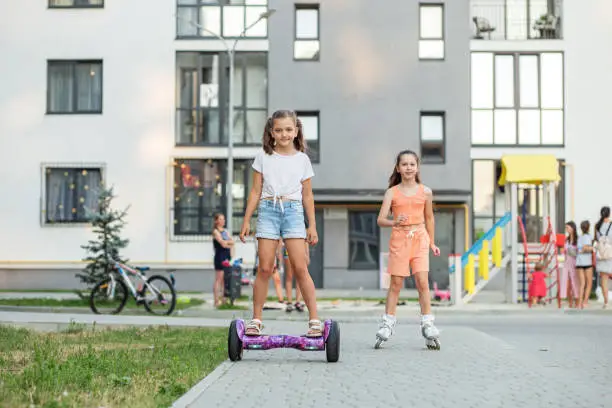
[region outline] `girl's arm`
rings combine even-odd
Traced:
[[[316,230],[315,205],[314,207],[314,195],[312,189],[312,184],[311,182],[312,178],[308,178],[302,182],[302,198],[303,204],[306,214],[308,221],[308,233],[307,240],[311,245],[315,245],[318,241],[318,236]]]
[[[425,210],[425,223],[427,232],[430,238],[430,246],[435,246],[435,219],[433,211],[433,194],[430,188],[425,188],[426,199]]]
[[[240,234],[240,238],[243,243],[245,242],[245,238],[250,232],[250,224],[251,218],[254,212],[261,197],[263,181],[262,173],[255,171],[253,173],[253,182],[251,191],[248,198],[243,223]]]
[[[215,229],[213,232],[213,238],[224,248],[230,248],[234,245],[232,240],[224,240],[221,235],[219,231]]]
[[[379,214],[378,216],[377,223],[379,227],[394,227],[398,222],[389,219],[389,215],[390,213],[393,194],[393,189],[388,189],[385,193]]]

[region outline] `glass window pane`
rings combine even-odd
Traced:
[[[542,108],[563,109],[563,57],[561,53],[543,53],[541,56],[541,76],[542,80],[541,84],[542,102]]]
[[[89,111],[98,112],[102,110],[102,68],[101,64],[93,63],[95,64],[77,64],[76,67],[77,93],[77,111]]]
[[[244,107],[243,94],[243,68],[246,63],[243,58],[240,62],[236,61],[237,62],[234,69],[234,79],[233,86],[234,86],[232,94],[233,98],[233,103],[235,107]],[[229,78],[229,68],[227,68],[227,74],[226,78]]]
[[[472,108],[493,108],[493,53],[472,53],[471,60],[471,88]]]
[[[444,120],[442,115],[421,115],[421,141],[444,141]]]
[[[374,212],[352,211],[349,214],[349,269],[368,269],[377,270],[379,262],[379,229],[376,223],[377,214]]]
[[[497,55],[495,58],[495,103],[496,107],[514,107],[514,57],[506,55]]]
[[[190,22],[197,23],[198,7],[179,7],[177,13],[178,13],[177,24],[177,32],[178,36],[198,36],[198,27]]]
[[[199,24],[207,30],[200,29],[200,36],[213,36],[211,32],[218,35],[221,35],[221,14],[220,7],[208,6],[204,6],[200,8],[200,20]]]
[[[294,58],[302,60],[315,60],[319,58],[319,51],[320,45],[318,40],[310,41],[304,41],[298,40],[294,42]]]
[[[444,40],[419,40],[419,59],[440,59],[444,58]]]
[[[233,133],[234,137],[233,136],[234,143],[244,143],[245,129],[245,111],[241,110],[234,111]],[[229,135],[229,130],[225,133]],[[263,126],[262,129],[263,132]]]
[[[482,111],[472,110],[472,144],[493,144],[493,111]]]
[[[315,39],[319,38],[318,16],[319,10],[317,9],[296,9],[296,39]]]
[[[265,108],[267,105],[267,58],[265,54],[259,54],[255,55],[248,55],[246,58],[246,80],[247,90],[246,88],[247,107],[252,108]]]
[[[439,6],[420,6],[420,39],[438,39],[443,38],[443,7]]]
[[[267,18],[262,19],[253,26],[249,28],[245,35],[248,37],[263,37],[267,36]],[[246,21],[245,26],[248,27],[260,18],[261,14],[265,13],[268,9],[265,7],[246,7]]]
[[[526,5],[527,0],[505,0],[505,15],[506,21],[505,23],[507,34],[506,40],[519,40],[527,38],[528,30],[527,8]],[[502,2],[501,11],[503,14],[504,7],[504,3]]]
[[[534,55],[524,55],[519,57],[520,83],[520,107],[529,107],[533,108],[539,106],[538,61],[538,57]]]
[[[299,119],[302,123],[302,127],[305,140],[309,141],[319,141],[319,136],[318,132],[319,130],[319,120],[318,116],[314,115],[302,115],[298,114]]]
[[[73,110],[74,83],[72,74],[73,70],[73,65],[69,64],[59,64],[49,64],[49,106],[48,108],[49,112],[69,112]]]
[[[267,111],[252,110],[248,110],[246,114],[247,123],[246,124],[246,138],[245,142],[254,144],[262,142],[263,132],[267,118]]]
[[[494,113],[494,138],[495,144],[516,144],[517,139],[516,134],[516,111],[512,110],[496,110]]]
[[[540,110],[519,110],[519,144],[530,145],[540,144]]]
[[[563,111],[559,110],[542,110],[542,144],[549,145],[559,145],[563,144],[564,135],[563,126]]]
[[[245,28],[244,23],[245,19],[244,18],[245,11],[243,6],[225,6],[223,9],[223,35],[227,37],[236,37],[240,36]]]
[[[473,207],[475,216],[484,215],[489,216],[493,216],[493,207],[495,180],[495,171],[494,162],[491,160],[475,160],[473,163]]]

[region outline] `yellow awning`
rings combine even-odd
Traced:
[[[501,161],[502,167],[502,171],[498,183],[502,186],[508,183],[542,184],[542,182],[554,182],[560,180],[559,169],[559,164],[557,158],[552,155],[508,155],[502,157]]]

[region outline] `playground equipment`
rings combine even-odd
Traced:
[[[242,319],[232,320],[229,330],[228,343],[228,356],[231,361],[238,361],[242,359],[243,349],[252,350],[267,350],[275,348],[292,348],[304,351],[326,351],[327,362],[337,362],[339,359],[340,345],[340,332],[338,323],[328,319],[324,323],[324,332],[322,336],[318,337],[297,336],[283,335],[269,335],[249,336],[245,335],[245,324]]]
[[[505,195],[507,212],[478,240],[463,255],[450,255],[449,260],[449,268],[451,288],[451,301],[456,305],[467,303],[495,277],[499,272],[504,271],[506,301],[510,303],[518,303],[519,241],[518,229],[520,224],[518,202],[519,185],[539,185],[543,189],[541,210],[542,229],[551,240],[556,236],[554,229],[556,222],[556,185],[559,180],[559,163],[554,155],[506,155],[501,158],[502,171],[498,184],[505,187]],[[538,247],[530,249],[524,236],[524,254],[532,253],[542,256],[543,250],[552,248],[537,242]],[[554,261],[558,272],[555,249]]]

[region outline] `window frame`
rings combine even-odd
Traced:
[[[48,0],[47,2],[49,10],[50,9],[103,9],[105,6],[105,0],[102,0],[102,4],[90,4],[86,5],[82,4],[76,4],[74,3],[78,0],[73,0],[73,4],[71,5],[64,6],[55,4],[52,4],[54,0]]]
[[[176,50],[175,55],[175,108],[175,133],[174,142],[176,147],[220,147],[227,146],[230,135],[228,117],[229,91],[229,59],[224,51],[188,51]],[[257,51],[235,52],[235,73],[238,68],[242,69],[242,88],[240,106],[234,100],[234,115],[242,114],[242,118],[244,125],[243,133],[240,141],[234,140],[234,146],[243,147],[253,147],[262,145],[259,138],[252,142],[246,142],[248,129],[247,118],[248,112],[263,112],[267,119],[270,102],[269,71],[269,53]],[[201,96],[202,65],[200,60],[196,67],[180,67],[178,61],[179,54],[195,54],[199,59],[203,56],[217,56],[219,60],[217,73],[218,83],[217,98],[218,104],[216,108],[204,107],[189,108],[181,106],[181,99],[182,95],[180,85],[183,77],[182,70],[195,70],[198,81],[195,98],[199,103]],[[182,112],[191,113],[195,112],[197,139],[201,139],[203,122],[201,125],[200,120],[204,112],[213,112],[216,111],[218,116],[217,130],[219,138],[219,143],[199,141],[195,143],[189,143],[181,142],[183,124],[180,116]],[[248,76],[247,63],[249,56],[260,56],[265,58],[266,81],[265,107],[248,107]],[[259,130],[263,133],[263,128]]]
[[[373,210],[348,209],[348,269],[356,271],[361,270],[379,270],[380,268],[381,237],[381,229],[375,221],[374,224],[376,227],[376,235],[378,252],[378,256],[375,257],[375,266],[373,268],[369,265],[356,264],[351,261],[351,246],[352,238],[351,234],[352,228],[352,214],[368,214],[372,215],[375,220],[378,216],[378,212]]]
[[[195,0],[195,4],[179,4],[179,0],[175,0],[176,16],[180,16],[179,9],[196,9],[197,21],[194,22],[202,26],[201,17],[202,14],[200,10],[204,8],[219,8],[219,27],[220,31],[219,36],[225,39],[239,39],[237,38],[256,40],[266,40],[269,36],[269,30],[268,19],[264,19],[266,30],[265,35],[261,36],[244,34],[244,36],[228,36],[224,35],[224,11],[225,7],[243,7],[242,19],[243,27],[247,27],[247,10],[250,8],[261,8],[265,7],[268,11],[269,4],[268,0],[265,5],[251,4],[220,4],[223,2],[213,3],[209,3],[202,0]],[[217,37],[209,33],[201,34],[202,30],[197,28],[198,35],[181,35],[179,28],[181,24],[189,24],[188,22],[176,17],[175,39],[180,40],[218,40]]]
[[[492,143],[473,143],[474,123],[470,120],[470,146],[475,147],[501,147],[542,148],[558,148],[565,147],[566,141],[566,80],[565,76],[566,68],[565,51],[471,51],[470,60],[474,54],[491,54],[493,58],[492,75],[492,108],[474,108],[472,99],[470,97],[470,118],[472,118],[474,112],[491,112],[492,122]],[[559,54],[561,58],[561,108],[542,108],[542,84],[541,57],[545,54]],[[537,60],[537,83],[538,107],[521,106],[520,62],[522,56],[535,56]],[[497,56],[511,56],[513,64],[513,95],[514,101],[512,107],[501,107],[497,106],[496,72]],[[495,111],[512,111],[516,114],[514,119],[516,143],[495,143]],[[539,111],[540,122],[538,143],[520,143],[520,111]],[[561,124],[562,135],[561,143],[551,144],[542,144],[542,137],[544,133],[542,125],[542,112],[561,112],[563,117]],[[470,64],[470,82],[472,79],[472,64]]]
[[[421,159],[424,164],[446,164],[446,134],[447,130],[446,121],[446,111],[420,111],[419,120],[419,136]],[[424,141],[423,138],[423,130],[422,121],[423,117],[432,117],[441,118],[442,122],[442,139],[440,148],[441,154],[440,158],[436,157],[428,156],[424,155],[423,150]],[[434,143],[432,142],[425,142],[425,144],[430,143]]]
[[[104,65],[102,59],[80,59],[76,60],[70,59],[65,60],[59,59],[48,59],[46,73],[47,79],[46,88],[46,115],[99,115],[103,114],[104,106]],[[100,110],[78,110],[78,83],[76,73],[76,67],[81,64],[87,64],[91,65],[95,64],[99,64],[100,68]],[[50,71],[52,65],[69,65],[72,69],[72,79],[74,83],[73,90],[73,101],[70,111],[60,111],[56,112],[51,110],[51,101],[52,97],[51,92],[51,78]]]
[[[227,176],[227,158],[221,157],[211,158],[181,156],[173,158],[173,162],[170,188],[172,199],[169,210],[171,215],[169,221],[170,241],[175,242],[183,242],[208,241],[212,240],[212,229],[208,230],[204,230],[202,223],[202,219],[214,217],[214,213],[219,212],[227,216],[226,200],[227,186],[226,180]],[[184,190],[185,188],[177,185],[177,177],[180,178],[180,165],[185,161],[198,161],[204,164],[209,161],[220,164],[218,183],[221,187],[222,194],[219,199],[220,207],[212,209],[212,215],[208,216],[203,215],[205,207],[199,202],[195,208],[198,213],[197,218],[197,223],[198,227],[196,232],[185,232],[181,230],[179,217],[184,208],[179,208],[176,198],[179,187]],[[240,170],[236,168],[244,163],[244,184],[245,188],[243,200],[243,210],[237,210],[233,212],[233,217],[234,223],[243,218],[252,184],[252,170],[253,158],[236,158],[234,161],[234,178]],[[252,230],[254,230],[256,218],[256,211],[251,220]],[[236,233],[237,229],[233,227],[232,231]]]
[[[296,62],[320,62],[321,58],[321,16],[320,3],[295,3],[293,12],[294,16],[293,35],[294,33],[293,44],[293,60]],[[302,38],[298,37],[297,29],[298,23],[298,10],[316,10],[317,14],[317,34],[316,38]],[[300,58],[296,57],[296,44],[300,42],[306,42],[308,41],[317,41],[318,45],[318,50],[314,58]]]
[[[419,61],[444,61],[446,57],[446,12],[444,3],[436,2],[419,2],[418,13],[418,38],[417,53]],[[441,37],[437,38],[422,38],[422,31],[423,23],[421,13],[422,8],[441,8],[442,20],[441,24],[442,30]],[[428,42],[430,41],[442,41],[442,51],[443,53],[442,57],[421,57],[421,46],[423,42]]]
[[[296,111],[297,118],[305,117],[316,118],[317,122],[317,126],[316,155],[312,156],[307,148],[305,153],[307,153],[312,163],[317,163],[317,164],[321,162],[321,143],[320,139],[321,135],[320,133],[321,129],[320,111],[305,110],[303,111]],[[305,140],[308,148],[308,142],[305,136]]]
[[[91,221],[83,220],[56,222],[48,222],[47,196],[48,190],[47,181],[47,170],[58,170],[79,171],[88,170],[86,171],[97,170],[100,174],[100,187],[105,189],[106,171],[106,165],[103,163],[58,163],[43,162],[40,167],[41,175],[40,217],[40,224],[42,228],[76,228],[88,227],[91,225]]]

